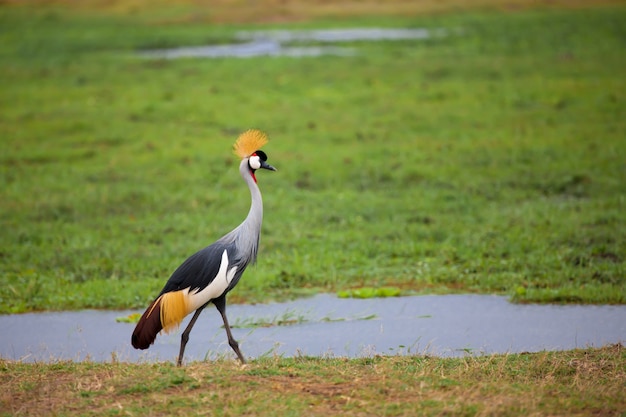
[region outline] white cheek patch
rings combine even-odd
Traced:
[[[261,164],[259,156],[254,155],[249,158],[249,164],[251,168],[256,170],[260,168],[261,166]]]
[[[190,312],[195,310],[210,301],[217,298],[223,294],[234,277],[237,268],[235,266],[228,271],[229,261],[227,251],[224,250],[221,261],[220,268],[212,282],[206,287],[202,291],[190,292],[188,296],[189,303],[191,308]]]

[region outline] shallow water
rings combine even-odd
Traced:
[[[328,55],[347,56],[356,54],[357,49],[348,47],[324,46],[315,46],[307,45],[296,47],[294,43],[307,43],[314,42],[327,43],[365,41],[380,41],[421,40],[445,35],[444,30],[412,29],[354,28],[347,29],[246,31],[238,32],[234,37],[237,42],[230,44],[189,47],[182,47],[141,51],[140,55],[146,58],[159,59],[204,58],[221,58],[225,57],[246,58],[260,56],[277,56],[304,57]]]
[[[331,295],[319,295],[312,298],[283,303],[256,305],[228,305],[228,314],[231,324],[295,317],[300,324],[259,328],[234,328],[233,333],[246,357],[252,358],[267,355],[298,356],[362,357],[378,354],[427,354],[439,356],[455,356],[469,354],[510,353],[595,347],[626,341],[626,306],[594,306],[516,305],[499,296],[467,295],[423,296],[371,299],[341,299]],[[61,359],[107,361],[113,358],[126,361],[176,360],[181,330],[169,335],[160,335],[148,351],[136,351],[129,344],[134,324],[116,322],[116,318],[130,314],[135,311],[90,311],[42,313],[0,316],[0,357],[28,361],[53,361]],[[227,342],[220,318],[215,308],[207,308],[201,315],[192,332],[185,356],[187,360],[234,356]]]
[[[441,36],[446,34],[445,30],[441,29],[433,30],[422,28],[398,28],[394,29],[384,28],[341,28],[337,29],[299,30],[274,30],[252,31],[241,31],[236,34],[236,39],[247,40],[266,40],[268,39],[283,43],[304,42],[343,42],[366,41],[385,41],[408,40],[421,40],[430,38],[434,36]]]
[[[140,55],[147,58],[164,59],[197,58],[219,58],[223,57],[246,58],[260,56],[286,56],[297,57],[331,55],[346,56],[355,54],[353,48],[327,47],[323,46],[307,47],[287,47],[283,46],[278,42],[271,40],[254,40],[250,42],[221,45],[212,45],[193,47],[180,47],[176,48],[142,51]]]

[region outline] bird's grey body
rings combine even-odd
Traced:
[[[160,294],[188,288],[192,291],[202,291],[214,281],[221,265],[222,255],[225,250],[228,256],[227,270],[237,269],[224,292],[218,295],[223,295],[235,287],[247,266],[256,262],[263,216],[263,206],[261,193],[248,166],[248,162],[245,158],[241,163],[239,169],[241,175],[247,184],[251,194],[251,205],[246,219],[236,228],[212,244],[198,251],[177,268],[168,281]]]
[[[261,168],[275,171],[274,167],[266,163],[267,156],[255,146],[264,144],[268,139],[260,131],[250,130],[242,134],[235,144],[235,152],[242,157],[239,170],[250,191],[251,205],[247,217],[239,226],[210,245],[198,251],[183,262],[173,273],[158,296],[150,305],[140,319],[133,333],[131,340],[133,346],[138,349],[147,349],[154,341],[160,330],[168,331],[180,324],[184,317],[193,312],[195,313],[181,336],[181,344],[177,364],[181,365],[189,334],[202,310],[210,303],[214,304],[222,316],[229,343],[242,363],[246,361],[232,335],[225,312],[226,294],[236,286],[247,266],[256,261],[258,251],[263,214],[263,206],[261,193],[256,181],[255,171]]]

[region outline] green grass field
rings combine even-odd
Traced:
[[[184,258],[235,227],[248,211],[249,197],[230,147],[240,132],[252,127],[264,129],[272,140],[265,149],[279,173],[258,173],[266,208],[258,266],[250,269],[230,296],[230,302],[262,302],[323,292],[351,295],[471,292],[505,294],[517,302],[626,303],[626,26],[626,4],[622,1],[557,0],[548,2],[518,0],[435,1],[338,2],[288,0],[252,2],[213,0],[208,8],[189,0],[7,1],[0,5],[0,313],[91,308],[144,308]],[[0,359],[0,415],[181,415],[512,416],[624,416],[625,348],[615,345],[597,349],[455,358],[408,356],[361,358],[260,358],[243,367],[232,361],[195,362],[179,369],[168,363],[147,364],[74,362],[24,363]],[[455,35],[420,41],[349,43],[360,51],[352,57],[276,58],[160,61],[138,58],[142,49],[230,42],[238,30],[329,28],[346,27],[446,28]]]
[[[505,294],[520,302],[626,303],[626,32],[624,3],[605,7],[456,11],[391,15],[325,16],[274,23],[207,23],[202,12],[190,14],[190,5],[139,13],[14,3],[0,6],[0,277],[0,313],[91,308],[142,308],[156,295],[171,273],[186,257],[235,227],[246,215],[250,196],[239,176],[231,147],[239,132],[255,126],[269,133],[270,141],[265,150],[279,172],[258,175],[265,202],[265,217],[258,265],[248,270],[230,297],[230,302],[261,302],[321,292],[333,292],[365,287],[393,286],[408,294],[464,292]],[[240,29],[362,27],[447,28],[455,34],[423,41],[349,43],[360,51],[352,57],[150,60],[137,57],[138,49],[228,42]]]

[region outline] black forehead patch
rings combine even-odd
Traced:
[[[258,150],[253,153],[255,154],[263,161],[267,161],[267,155],[262,150]]]

